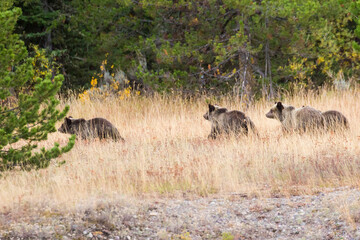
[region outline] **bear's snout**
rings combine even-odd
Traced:
[[[274,114],[272,112],[268,112],[267,114],[266,112],[266,117],[269,118],[274,118]]]

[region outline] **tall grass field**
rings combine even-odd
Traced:
[[[287,196],[297,194],[311,194],[341,186],[360,187],[360,91],[355,89],[341,92],[324,90],[319,94],[306,93],[283,99],[284,103],[299,107],[304,105],[311,106],[321,111],[332,110],[341,111],[349,120],[351,130],[316,134],[282,134],[280,122],[264,117],[274,103],[263,100],[250,105],[248,109],[244,109],[237,100],[225,97],[211,102],[232,109],[244,111],[254,122],[260,134],[259,138],[251,134],[247,137],[233,137],[211,140],[207,138],[212,124],[204,119],[203,115],[208,109],[206,96],[192,99],[186,99],[174,96],[155,96],[151,97],[135,96],[124,99],[109,98],[100,100],[82,101],[75,98],[62,100],[61,107],[66,104],[70,105],[69,115],[78,118],[90,119],[96,117],[106,118],[116,126],[126,141],[126,143],[101,140],[77,140],[74,149],[53,162],[49,168],[30,172],[15,171],[3,174],[0,180],[0,210],[8,210],[20,205],[34,206],[47,204],[71,208],[79,204],[96,199],[115,199],[119,197],[141,198],[148,197],[166,197],[224,195],[236,193],[262,197],[273,196]],[[49,147],[56,141],[63,145],[67,142],[68,135],[57,132],[50,135],[48,141],[40,144]],[[66,161],[63,165],[58,163]]]

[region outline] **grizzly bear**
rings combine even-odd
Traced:
[[[234,110],[230,112],[228,109],[213,105],[209,104],[209,108],[208,112],[203,115],[204,118],[212,123],[211,132],[208,138],[216,139],[217,136],[221,134],[230,134],[232,133],[238,135],[243,134],[248,135],[249,128],[258,136],[257,130],[254,124],[249,117],[246,116],[243,112]]]
[[[111,138],[116,141],[121,140],[119,141],[124,141],[119,132],[113,124],[107,120],[103,118],[95,118],[88,120],[82,118],[78,119],[75,119],[70,116],[65,118],[64,122],[58,130],[59,132],[64,133],[74,134],[81,137],[83,139],[95,138],[97,137],[100,139],[107,138]]]
[[[324,117],[327,127],[328,130],[332,130],[334,131],[342,128],[343,129],[349,129],[349,124],[347,119],[341,112],[334,110],[328,110],[330,111],[322,112],[322,116]]]
[[[267,118],[276,119],[280,121],[284,132],[289,132],[293,131],[302,132],[317,130],[323,130],[325,126],[325,120],[320,111],[317,110],[311,107],[306,106],[296,109],[292,106],[285,105],[280,102],[276,102],[275,104],[266,115]]]

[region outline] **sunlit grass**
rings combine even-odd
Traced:
[[[216,102],[221,106],[244,111],[252,119],[259,131],[260,139],[251,135],[248,137],[211,140],[207,139],[211,124],[202,117],[207,110],[206,97],[195,99],[183,99],[177,96],[131,97],[122,100],[118,98],[102,100],[82,101],[75,99],[64,100],[62,105],[69,104],[71,108],[69,114],[75,118],[82,117],[86,119],[101,117],[108,119],[118,128],[126,143],[107,141],[89,141],[77,140],[74,150],[62,156],[47,169],[29,172],[15,172],[5,173],[0,179],[0,209],[6,209],[23,204],[33,205],[46,203],[70,208],[82,202],[97,199],[115,199],[120,196],[126,196],[138,198],[146,196],[177,196],[183,194],[190,194],[196,196],[206,196],[210,194],[226,194],[235,192],[250,195],[265,196],[303,194],[309,194],[329,188],[341,186],[360,186],[360,93],[356,90],[344,92],[323,91],[319,94],[299,94],[291,98],[284,99],[283,102],[298,107],[305,105],[311,106],[323,111],[332,109],[341,111],[349,120],[351,129],[347,132],[329,133],[322,135],[283,135],[278,121],[266,118],[265,114],[274,102],[259,101],[246,110],[235,100],[224,98]],[[51,146],[54,141],[65,144],[69,135],[54,133],[44,145]],[[57,161],[63,161],[67,164],[58,167]]]

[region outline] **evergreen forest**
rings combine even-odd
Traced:
[[[219,95],[224,94],[232,94],[246,100],[252,100],[262,97],[273,99],[283,92],[291,92],[301,89],[317,89],[322,86],[330,86],[343,87],[358,81],[360,72],[360,19],[360,1],[355,0],[107,0],[14,0],[13,8],[20,8],[22,13],[18,18],[14,31],[25,44],[31,56],[44,56],[48,61],[38,61],[44,66],[64,76],[62,91],[72,90],[80,93],[95,84],[91,79],[96,74],[100,76],[98,84],[103,84],[100,79],[106,80],[107,75],[112,75],[119,86],[126,87],[126,84],[140,91],[168,93],[177,92],[188,95],[207,93]]]

